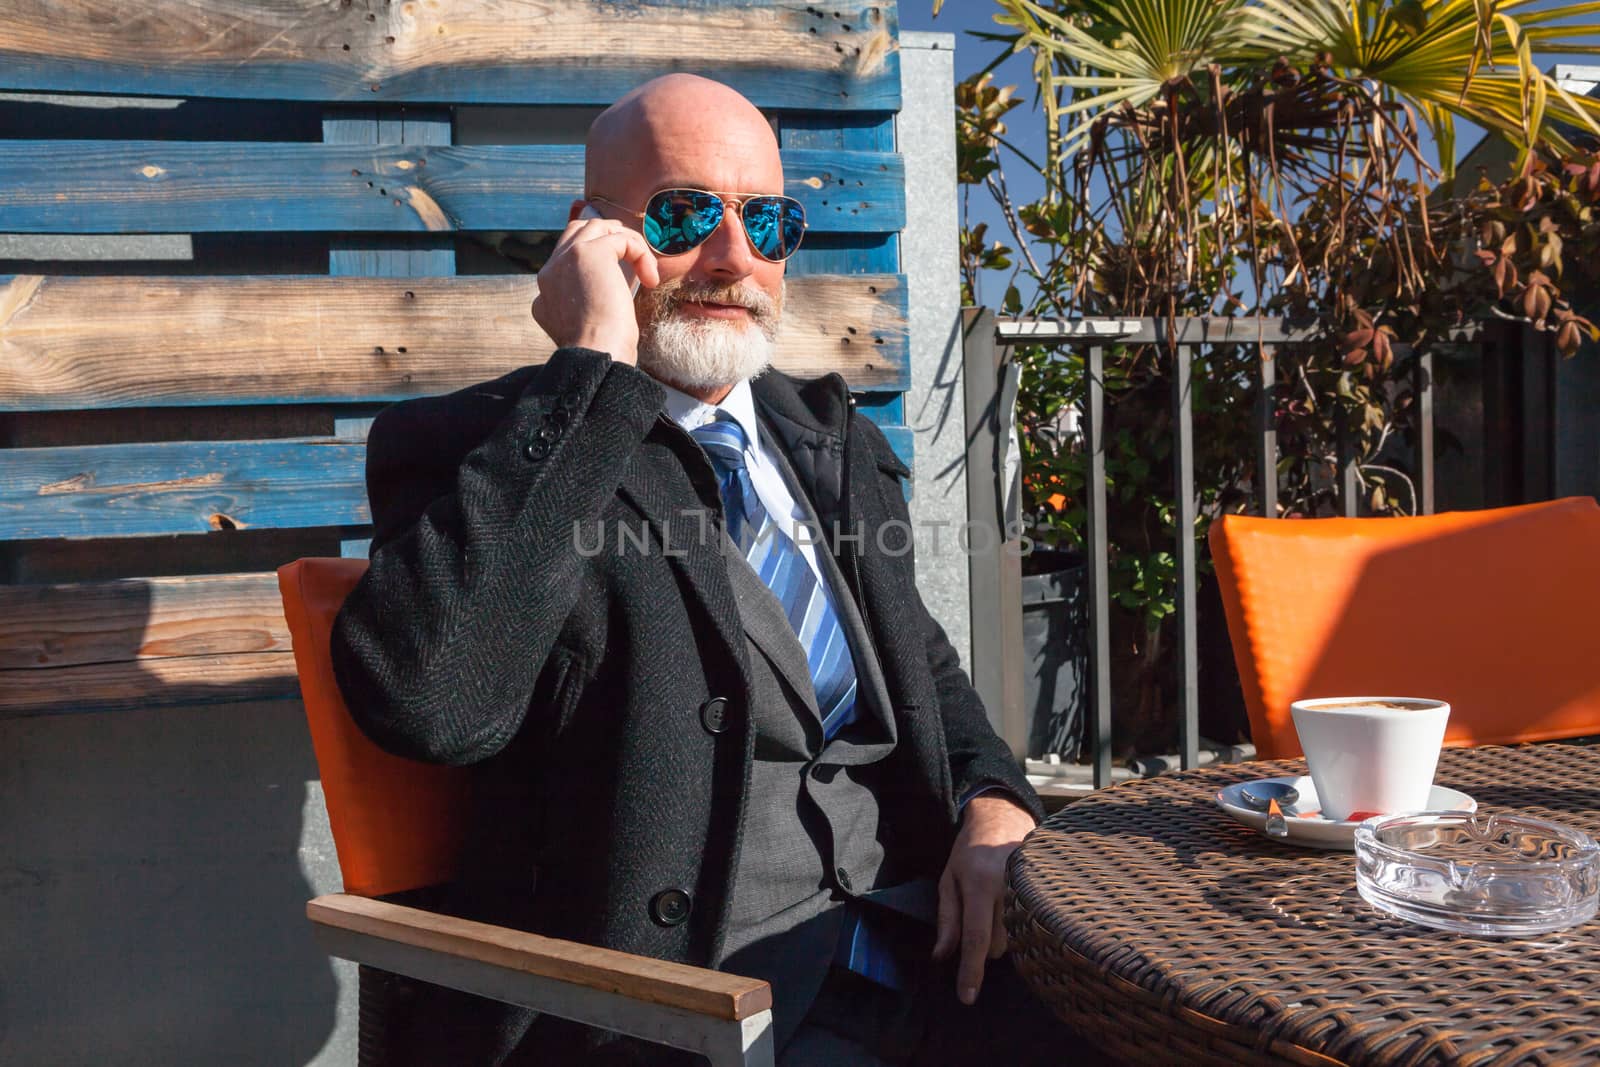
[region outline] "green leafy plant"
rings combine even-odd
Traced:
[[[1010,314],[1099,317],[1269,316],[1308,328],[1311,342],[1278,350],[1278,388],[1270,399],[1279,439],[1278,494],[1283,515],[1329,514],[1341,458],[1352,460],[1365,508],[1374,515],[1415,511],[1418,493],[1408,467],[1417,352],[1448,343],[1461,324],[1491,315],[1520,317],[1554,333],[1564,354],[1600,335],[1562,296],[1572,274],[1594,273],[1599,168],[1572,145],[1573,131],[1599,131],[1600,102],[1571,96],[1534,66],[1534,51],[1594,52],[1581,38],[1600,28],[1569,21],[1600,9],[1600,2],[1547,6],[1479,0],[996,0],[999,40],[1031,56],[1047,149],[1038,161],[1012,150],[1005,120],[1016,122],[1017,95],[981,74],[958,89],[958,150],[965,196],[981,187],[997,202],[1008,232],[998,241],[981,226],[963,230],[962,273],[968,297],[978,298],[983,271],[1010,271],[1001,307]],[[1253,495],[1255,349],[1244,345],[1205,345],[1194,353],[1195,480],[1201,518],[1193,531],[1174,528],[1170,352],[1153,345],[1110,345],[1105,352],[1106,438],[1118,747],[1148,750],[1169,745],[1174,548],[1182,535],[1201,540],[1215,515],[1248,507]],[[1082,362],[1074,354],[1038,348],[1019,352],[1024,371],[1018,402],[1032,538],[1045,545],[1082,547],[1083,455],[1073,424],[1085,393]],[[1485,183],[1462,200],[1433,203],[1425,137],[1438,144],[1443,175],[1452,170],[1455,117],[1464,117],[1508,139],[1519,151],[1519,174],[1499,187]],[[1013,203],[1001,160],[1038,170],[1046,190],[1034,203]]]

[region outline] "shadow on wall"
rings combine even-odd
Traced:
[[[0,1062],[12,1064],[304,1064],[318,1057],[334,1032],[338,992],[330,960],[317,948],[304,917],[304,902],[314,894],[306,873],[332,865],[331,842],[319,858],[314,840],[302,861],[302,824],[321,823],[320,796],[306,803],[318,776],[298,700],[240,705],[48,716],[0,721]]]

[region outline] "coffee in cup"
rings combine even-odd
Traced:
[[[1356,813],[1386,813],[1426,809],[1450,708],[1446,702],[1431,699],[1399,697],[1335,697],[1292,702],[1291,714],[1325,817],[1341,821]]]

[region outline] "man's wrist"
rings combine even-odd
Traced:
[[[620,337],[615,333],[586,333],[571,342],[570,347],[578,347],[605,354],[613,361],[633,365],[637,363],[637,343],[625,337]]]
[[[991,802],[1003,802],[1023,813],[1031,820],[1037,821],[1026,803],[1005,786],[994,783],[985,783],[968,790],[958,805],[958,821],[963,820],[967,812],[975,801],[985,806]]]

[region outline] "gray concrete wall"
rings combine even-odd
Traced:
[[[330,1067],[355,1063],[353,972],[330,962],[314,942],[303,914],[306,899],[340,885],[303,711],[297,701],[206,708],[44,717],[0,722],[0,1063],[22,1067],[114,1064],[124,1067],[214,1064]]]
[[[902,109],[897,122],[898,148],[905,157],[908,219],[901,241],[901,259],[910,295],[911,387],[905,398],[906,421],[915,433],[914,488],[911,509],[913,523],[924,528],[934,523],[948,524],[936,553],[928,536],[917,538],[919,588],[931,612],[942,624],[965,663],[970,662],[970,604],[967,560],[956,544],[956,533],[967,520],[964,456],[966,433],[961,373],[958,197],[954,129],[954,34],[909,32],[901,37]]]

